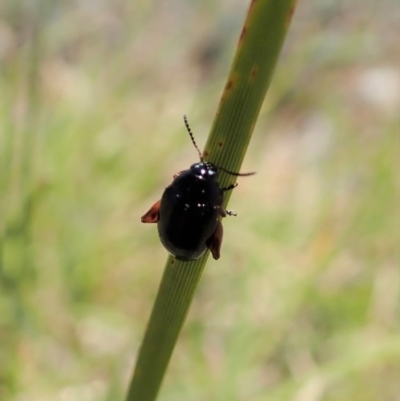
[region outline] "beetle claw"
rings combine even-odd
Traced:
[[[226,210],[221,207],[220,208],[220,213],[221,217],[232,216],[237,216],[237,215],[234,211],[230,210]]]
[[[161,201],[162,200],[159,200],[150,208],[148,212],[144,214],[141,218],[141,222],[144,223],[157,223],[159,220],[159,212]]]

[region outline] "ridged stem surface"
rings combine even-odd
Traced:
[[[239,172],[247,149],[255,124],[272,76],[295,6],[296,0],[255,0],[251,2],[239,40],[235,56],[211,131],[203,155],[206,160],[231,171]],[[152,401],[156,399],[171,356],[208,257],[208,252],[204,257],[192,262],[181,262],[169,256],[140,351],[126,400],[131,401]],[[222,188],[234,182],[235,178],[221,171],[219,180]],[[229,199],[229,190],[223,202],[225,207]]]

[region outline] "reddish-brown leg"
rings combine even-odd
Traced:
[[[158,222],[159,218],[159,213],[160,203],[161,201],[159,200],[150,208],[148,212],[141,217],[141,222],[144,223],[154,223]]]
[[[220,256],[220,250],[222,242],[223,234],[223,227],[221,221],[218,221],[217,227],[216,228],[213,234],[208,241],[207,244],[211,252],[214,259],[218,260]]]
[[[186,170],[181,170],[183,171],[180,171],[176,173],[173,175],[173,179],[176,179],[179,175],[185,171]]]

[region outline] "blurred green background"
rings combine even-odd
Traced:
[[[174,174],[198,159],[181,120],[186,112],[200,148],[204,146],[221,94],[248,4],[237,0],[156,2],[116,0],[38,1],[7,0],[0,4],[0,401],[79,401],[118,400],[123,398],[163,270],[166,254],[158,239],[156,227],[142,225],[139,218],[157,199]],[[399,251],[400,57],[398,35],[400,11],[397,1],[311,1],[298,4],[273,82],[260,115],[242,171],[257,170],[257,176],[240,179],[229,204],[239,217],[224,219],[225,234],[220,261],[209,260],[161,391],[159,400],[236,401],[292,400],[297,401],[400,401],[400,268]]]

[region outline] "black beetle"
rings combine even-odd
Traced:
[[[209,248],[215,260],[220,258],[220,250],[223,234],[222,224],[220,218],[229,215],[235,215],[232,211],[225,210],[222,206],[224,192],[232,189],[238,184],[233,184],[225,188],[221,188],[217,180],[219,169],[231,175],[238,176],[247,176],[255,174],[254,172],[242,174],[232,172],[205,161],[201,155],[189,126],[186,116],[184,116],[184,122],[192,141],[200,156],[200,163],[193,164],[190,169],[179,172],[173,176],[174,180],[165,190],[161,199],[153,205],[147,213],[142,216],[141,221],[145,223],[157,223],[160,240],[166,249],[176,258],[182,260],[194,260],[200,258]]]

